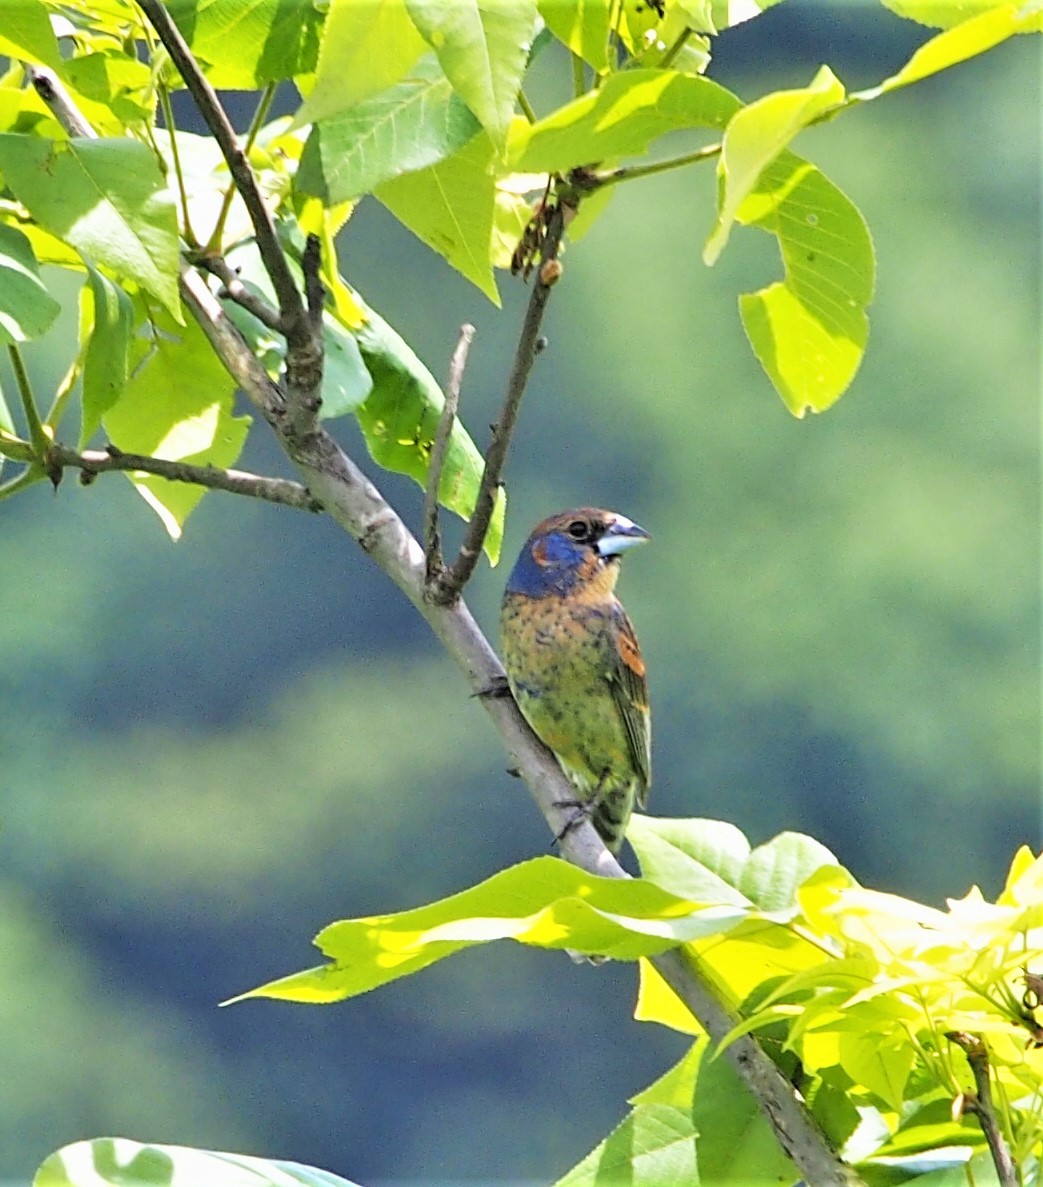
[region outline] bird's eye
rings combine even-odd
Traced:
[[[569,535],[574,539],[578,541],[585,541],[590,538],[591,532],[589,523],[583,520],[574,520],[568,526],[567,530]]]

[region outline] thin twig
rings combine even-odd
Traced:
[[[998,1122],[993,1104],[989,1068],[988,1050],[980,1036],[961,1031],[946,1032],[946,1037],[963,1049],[974,1078],[976,1090],[974,1095],[965,1095],[963,1102],[964,1111],[973,1113],[977,1116],[991,1155],[1001,1187],[1018,1187],[1018,1177],[1011,1153]]]
[[[30,379],[24,364],[21,352],[16,344],[8,343],[8,352],[29,433],[30,441],[38,454],[42,455],[50,444],[50,438],[44,429],[37,409]]]
[[[147,473],[170,480],[251,497],[301,510],[319,512],[323,508],[304,485],[290,480],[257,475],[238,470],[196,465],[149,456],[123,452],[117,449],[77,451],[55,443],[47,452],[48,462],[60,469],[72,468],[81,470],[81,483],[88,485],[98,474],[111,472]]]
[[[22,68],[37,94],[49,109],[69,136],[81,138],[97,138],[97,133],[75,106],[64,86],[50,68],[22,61]]]
[[[723,145],[719,142],[681,155],[641,165],[624,166],[601,173],[589,172],[584,175],[582,188],[589,191],[615,184],[661,173],[720,156]]]
[[[280,313],[263,295],[246,287],[235,270],[222,255],[187,253],[197,267],[209,272],[221,281],[222,288],[219,295],[233,301],[274,332],[280,333],[282,326]]]
[[[438,517],[438,495],[449,442],[459,403],[460,389],[470,347],[475,334],[475,327],[466,322],[461,328],[450,362],[444,405],[431,450],[425,494],[423,517],[426,565],[426,584],[430,589],[443,574],[444,568]]]
[[[494,510],[502,472],[520,405],[534,360],[541,347],[539,332],[552,284],[545,279],[544,264],[556,260],[564,230],[564,207],[560,198],[549,215],[541,252],[541,264],[530,298],[514,358],[499,419],[494,426],[478,496],[457,558],[444,572],[430,594],[437,604],[448,605],[456,600],[473,573],[482,550]]]
[[[243,146],[243,152],[248,157],[252,149],[275,95],[277,88],[276,83],[269,83],[262,94],[250,123]],[[225,226],[237,188],[233,181],[226,189],[221,208],[205,249],[210,252],[220,252]]]

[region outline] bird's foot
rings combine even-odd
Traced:
[[[573,810],[573,814],[553,839],[552,846],[560,845],[566,836],[581,824],[591,819],[593,805],[589,802],[576,799],[553,801],[552,807]]]
[[[485,698],[505,698],[511,695],[509,684],[506,676],[496,676],[485,686],[472,693],[472,697]]]

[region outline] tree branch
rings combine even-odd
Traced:
[[[963,1100],[963,1112],[972,1112],[977,1116],[988,1145],[1001,1187],[1018,1187],[1018,1178],[1013,1159],[997,1119],[992,1100],[988,1053],[986,1046],[980,1036],[961,1031],[946,1032],[946,1037],[964,1050],[975,1081],[976,1091],[974,1095],[966,1095]]]
[[[286,368],[290,422],[286,428],[299,437],[313,431],[320,405],[323,370],[323,342],[305,305],[278,239],[274,222],[264,202],[245,153],[216,93],[207,80],[161,0],[139,0],[139,5],[172,59],[221,151],[251,220],[260,256],[273,285],[280,311],[280,329],[287,341]]]
[[[432,447],[425,491],[424,514],[424,530],[426,565],[426,579],[429,589],[444,575],[444,560],[442,556],[438,517],[438,496],[447,449],[457,412],[463,375],[471,343],[475,333],[475,326],[465,323],[460,330],[458,340],[451,357],[444,405]]]
[[[538,336],[549,295],[558,275],[547,274],[546,265],[557,258],[564,230],[565,212],[564,203],[560,195],[549,213],[541,249],[541,265],[531,294],[508,381],[501,413],[493,429],[478,496],[457,558],[439,577],[431,589],[431,598],[436,604],[449,605],[456,600],[473,573],[482,550],[494,509],[502,472],[520,405],[534,360],[542,345]]]
[[[562,856],[596,876],[628,877],[604,845],[589,820],[575,822],[573,812],[559,805],[570,802],[575,794],[551,752],[534,735],[510,696],[485,695],[505,682],[504,668],[465,604],[458,597],[450,606],[432,602],[426,594],[426,558],[422,548],[375,486],[319,424],[306,435],[286,431],[286,395],[272,381],[201,276],[185,264],[179,280],[181,295],[226,369],[273,427],[312,495],[331,517],[360,544],[424,618],[489,714],[510,757],[555,836],[561,836]],[[787,1081],[753,1039],[744,1035],[723,1051],[761,1107],[778,1138],[808,1182],[817,1187],[854,1187],[860,1181],[839,1159]],[[651,959],[655,967],[712,1037],[721,1038],[738,1022],[693,969],[680,949]],[[485,470],[489,491],[494,493],[517,406],[536,351],[539,320],[548,295],[542,279],[534,289],[507,393],[514,393],[514,409],[505,424],[505,435],[493,440],[500,458],[493,478],[493,448]],[[46,101],[60,120],[79,117],[67,96],[48,86]],[[545,248],[545,259],[555,259],[562,229],[560,206]]]
[[[279,311],[261,294],[249,289],[245,286],[234,268],[220,255],[190,252],[186,254],[197,267],[210,273],[220,280],[222,287],[218,295],[225,297],[241,307],[274,332],[282,333],[282,320]]]
[[[103,451],[89,450],[79,452],[56,443],[47,452],[47,463],[59,469],[73,468],[81,470],[80,482],[87,485],[99,474],[107,472],[149,473],[170,480],[247,496],[301,510],[319,512],[323,507],[302,484],[286,479],[261,476],[238,470],[196,465],[149,456],[123,452],[112,446]]]

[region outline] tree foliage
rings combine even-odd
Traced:
[[[109,469],[123,471],[175,540],[206,491],[219,488],[340,515],[394,577],[390,542],[381,555],[376,515],[355,514],[350,472],[317,466],[311,448],[326,441],[314,417],[352,416],[378,465],[412,477],[436,501],[480,529],[472,542],[498,560],[507,501],[496,481],[536,345],[540,311],[562,274],[558,246],[581,239],[616,188],[665,171],[715,165],[717,212],[705,212],[705,264],[718,260],[736,223],[766,230],[779,244],[782,278],[738,300],[751,350],[793,414],[829,409],[851,383],[867,347],[875,265],[869,228],[851,198],[791,146],[801,132],[1043,26],[1043,2],[890,3],[897,14],[937,28],[902,68],[875,86],[851,92],[827,65],[805,86],[743,101],[707,76],[717,33],[769,6],[720,1],[396,0],[292,7],[261,0],[176,1],[166,6],[188,51],[185,60],[152,3],[29,0],[13,9],[0,35],[10,66],[0,85],[0,332],[11,356],[16,390],[0,398],[1,499],[75,468],[87,482]],[[451,897],[416,909],[330,924],[316,940],[328,962],[243,994],[315,1003],[361,994],[467,947],[500,938],[642,963],[638,1016],[695,1037],[683,1060],[634,1100],[631,1115],[561,1183],[793,1182],[822,1156],[834,1181],[897,1182],[1037,1182],[1043,1147],[1043,928],[1043,865],[1025,849],[1016,854],[1004,891],[991,904],[976,890],[944,912],[861,887],[818,842],[790,832],[752,850],[738,829],[719,821],[635,819],[630,831],[642,878],[597,877],[589,848],[519,864]],[[503,270],[525,275],[534,295],[488,464],[430,371],[340,271],[335,237],[363,196],[371,195],[495,304]],[[285,1164],[100,1139],[55,1153],[37,1174],[41,1184],[193,1179],[334,1182],[333,1175]],[[19,348],[55,323],[64,291],[77,291],[78,351],[53,393],[33,391]],[[237,385],[251,391],[308,485],[233,472],[252,425],[234,410]],[[753,1035],[785,1076],[808,1133],[797,1136],[721,1057]],[[454,606],[469,569],[442,568],[433,515],[425,547],[427,580],[413,600]],[[207,87],[261,91],[238,155]],[[525,91],[539,61],[567,78],[571,97],[537,112]],[[176,128],[171,95],[188,85],[214,137]],[[692,980],[710,988],[732,1025],[719,1034],[692,1005]],[[294,114],[267,120],[279,85],[292,84],[301,101]],[[453,619],[428,619],[452,650]],[[508,746],[523,744],[500,714]],[[550,783],[539,802],[553,820]]]

